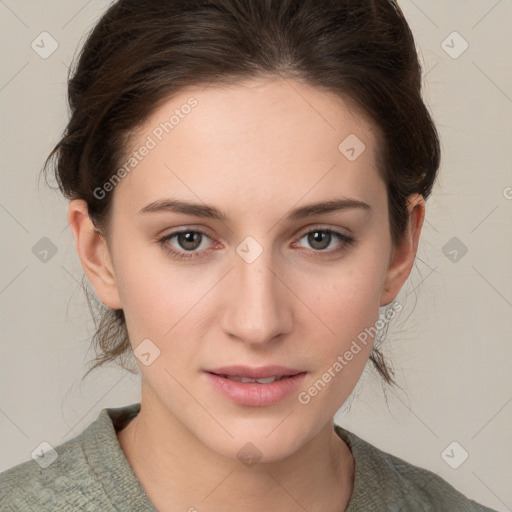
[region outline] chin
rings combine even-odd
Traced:
[[[269,463],[278,462],[291,456],[299,450],[315,433],[305,431],[305,425],[290,422],[290,418],[284,421],[288,412],[278,417],[272,417],[259,420],[253,418],[231,423],[226,422],[222,423],[232,436],[223,431],[212,437],[212,431],[201,432],[198,436],[201,442],[211,450],[231,460],[237,460],[249,467],[256,463]]]

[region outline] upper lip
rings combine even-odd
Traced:
[[[239,365],[232,366],[228,366],[209,369],[205,369],[206,372],[221,375],[236,376],[254,379],[260,379],[274,376],[278,377],[295,375],[303,372],[303,370],[295,369],[282,366],[274,365],[258,367],[251,367]]]

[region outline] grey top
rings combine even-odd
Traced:
[[[56,447],[57,457],[48,467],[42,468],[38,462],[31,460],[22,463],[0,474],[0,511],[5,512],[42,512],[46,511],[59,512],[79,510],[108,512],[123,511],[152,512],[156,510],[135,475],[118,441],[116,433],[140,411],[140,402],[123,407],[103,409],[96,420],[77,436]],[[417,467],[379,449],[336,424],[336,433],[347,443],[355,459],[355,479],[353,492],[346,512],[368,511],[447,512],[496,512],[467,498],[444,480],[430,471]],[[44,457],[52,456],[44,449]]]

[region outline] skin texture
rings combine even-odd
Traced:
[[[369,357],[370,342],[306,405],[300,404],[296,393],[269,407],[248,407],[234,404],[211,387],[202,369],[234,364],[256,367],[277,364],[308,371],[302,390],[309,388],[344,353],[363,330],[376,324],[380,307],[393,301],[409,274],[414,260],[424,216],[424,199],[419,195],[410,196],[409,223],[404,243],[394,248],[390,239],[386,186],[377,170],[378,138],[373,126],[336,95],[292,80],[260,79],[221,87],[213,85],[187,89],[160,106],[131,141],[127,155],[141,147],[156,127],[193,96],[199,103],[115,187],[112,214],[106,239],[93,228],[84,201],[70,201],[69,218],[81,263],[99,298],[110,308],[123,308],[133,348],[149,337],[161,353],[148,367],[139,363],[142,375],[141,414],[117,434],[124,452],[151,500],[159,510],[224,510],[228,502],[231,510],[279,510],[338,511],[346,508],[353,487],[354,463],[349,449],[333,431],[333,416],[353,390]],[[140,213],[142,207],[167,197],[216,206],[228,215],[225,221],[163,211]],[[363,201],[372,208],[323,213],[293,221],[286,218],[292,208],[342,197]],[[176,237],[162,244],[160,238],[182,228],[204,230],[209,235],[188,246]],[[367,148],[352,162],[337,147],[349,134],[355,134]],[[249,264],[235,250],[250,235],[261,246],[262,254]],[[351,245],[332,237],[330,242],[306,236],[312,228],[331,229],[355,239]],[[262,453],[258,464],[246,468],[236,454],[249,441]],[[182,253],[193,251],[200,257],[179,259],[164,249],[167,245]]]

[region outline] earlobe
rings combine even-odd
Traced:
[[[408,209],[409,215],[407,227],[403,240],[399,245],[394,247],[390,261],[381,298],[381,307],[389,304],[395,299],[408,277],[414,263],[425,214],[425,203],[423,197],[419,194],[413,194],[408,197]]]
[[[87,204],[82,200],[71,200],[68,209],[68,220],[73,236],[77,252],[83,268],[97,295],[103,304],[114,309],[121,309],[122,307],[109,250],[104,236],[95,227],[88,214]]]

